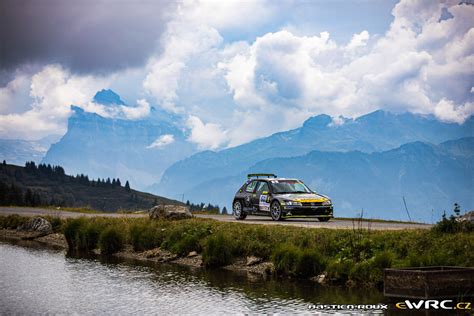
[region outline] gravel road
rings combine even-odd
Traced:
[[[351,220],[333,219],[328,222],[320,222],[316,219],[290,219],[280,222],[273,222],[270,217],[248,216],[246,220],[240,221],[235,220],[233,216],[219,215],[211,215],[197,214],[196,217],[201,218],[207,218],[225,222],[236,222],[248,224],[279,225],[284,225],[313,228],[347,229],[360,228],[375,230],[390,230],[413,229],[427,229],[432,227],[432,225],[426,224],[401,223],[389,222],[375,222]],[[96,213],[90,214],[58,210],[26,207],[0,207],[0,215],[5,215],[16,214],[26,216],[32,216],[47,215],[74,218],[82,216],[89,217],[97,217],[97,216],[114,218],[121,217],[137,218],[147,216],[147,214]]]

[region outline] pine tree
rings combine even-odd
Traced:
[[[125,186],[126,191],[129,192],[131,191],[131,189],[128,181],[127,179]]]
[[[226,207],[224,206],[222,210],[222,214],[224,215],[228,215],[228,211]]]

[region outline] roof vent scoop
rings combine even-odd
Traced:
[[[254,174],[248,174],[247,177],[249,179],[254,178],[254,177],[258,179],[260,177],[265,177],[269,178],[271,177],[276,178],[278,177],[274,174],[266,173],[256,173]]]

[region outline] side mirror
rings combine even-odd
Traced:
[[[260,194],[264,195],[268,195],[268,191],[264,191]]]

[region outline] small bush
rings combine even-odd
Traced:
[[[0,226],[1,228],[6,229],[16,229],[24,223],[29,220],[29,218],[20,216],[15,214],[11,215],[9,215],[5,217],[1,217]]]
[[[317,251],[310,249],[302,249],[290,244],[284,244],[276,249],[272,257],[276,272],[280,274],[290,275],[300,277],[309,277],[318,274],[324,270],[325,266],[325,262],[322,256]]]
[[[394,259],[394,254],[388,251],[384,251],[375,255],[372,265],[377,268],[381,269],[390,268]]]
[[[354,265],[353,261],[349,260],[345,260],[341,261],[334,261],[328,264],[327,266],[327,270],[329,278],[336,281],[337,282],[346,282],[349,278],[350,272]]]
[[[349,277],[350,279],[359,283],[365,283],[370,282],[370,278],[371,266],[369,262],[367,261],[363,261],[361,262],[357,262],[353,267],[350,272]]]
[[[203,251],[203,261],[206,266],[211,267],[215,267],[224,266],[231,263],[234,257],[233,252],[233,245],[232,240],[221,232],[220,232],[209,237]]]
[[[60,232],[61,232],[63,221],[62,222],[61,218],[55,216],[55,217],[48,218],[52,226],[53,232],[57,233]]]
[[[146,224],[140,223],[142,224],[134,224],[130,229],[130,241],[135,251],[139,251],[151,249],[155,248],[160,246],[164,238],[163,234],[165,233],[160,229],[150,224]]]
[[[179,224],[171,228],[167,233],[167,235],[162,244],[162,247],[168,250],[181,256],[188,254],[191,251],[195,251],[200,252],[202,249],[202,243],[211,232],[211,229],[209,225],[196,225],[196,223],[192,221],[188,222]]]
[[[443,217],[440,221],[433,226],[433,231],[440,233],[449,233],[451,234],[461,232],[474,232],[474,225],[471,223],[467,221],[457,221],[455,216],[451,215],[449,218]]]
[[[103,230],[100,234],[99,239],[99,247],[102,254],[113,254],[123,249],[124,243],[124,237],[121,231],[117,227],[113,226],[109,226]]]
[[[95,249],[97,246],[100,233],[102,229],[101,225],[94,221],[93,221],[81,226],[78,231],[79,237],[78,235],[78,240],[77,249],[81,250],[85,250],[89,251]]]
[[[86,224],[85,219],[81,218],[76,218],[78,219],[73,219],[69,220],[65,223],[64,230],[64,235],[69,247],[69,249],[73,250],[76,249],[77,251],[80,241],[80,237],[79,232],[80,228]]]

